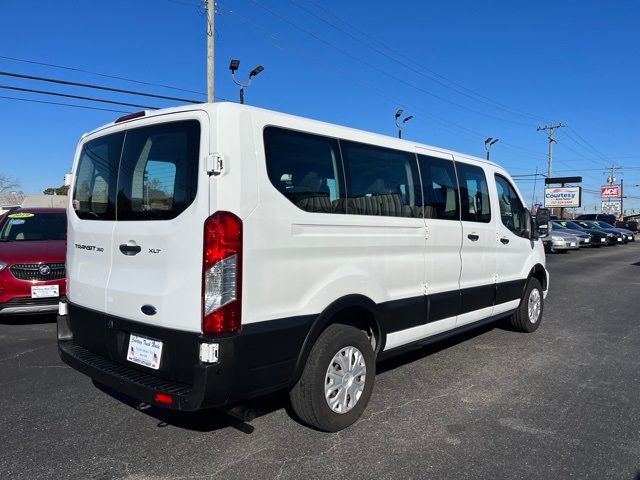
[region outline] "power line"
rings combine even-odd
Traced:
[[[147,109],[153,110],[157,110],[158,107],[147,106],[136,104],[121,102],[110,100],[66,94],[55,92],[40,90],[17,87],[5,85],[0,85],[0,89],[5,89],[25,92],[42,94],[82,100],[104,103]]]
[[[414,112],[422,114],[416,118],[416,122],[423,123],[422,117],[427,117],[436,122],[428,125],[464,136],[475,141],[486,138],[488,133],[481,133],[422,109],[405,98],[399,97],[385,90],[370,82],[363,80],[362,76],[356,76],[348,72],[343,72],[350,76],[352,80],[368,88],[376,91],[387,99],[387,101],[395,107],[402,105],[409,108]],[[283,40],[278,34],[235,11],[217,4],[218,6],[228,13],[235,16],[252,27],[266,35],[270,40],[274,41],[277,48],[295,50],[303,59],[308,59],[308,52],[303,49],[294,43],[290,42],[284,44]],[[533,150],[516,145],[505,141],[501,141],[505,148],[526,152],[527,156],[542,160],[542,154]],[[327,67],[326,71],[335,71],[335,66],[318,58],[314,60],[314,65],[323,65]],[[344,75],[340,78],[344,79]]]
[[[480,98],[486,100],[485,104],[493,104],[494,108],[499,108],[505,111],[515,114],[528,117],[533,119],[544,120],[543,118],[526,112],[511,108],[505,105],[460,84],[448,78],[412,59],[393,47],[370,35],[326,8],[319,2],[315,0],[310,0],[310,2],[327,14],[343,23],[351,29],[357,32],[366,38],[380,45],[394,53],[395,55],[415,64],[419,67],[443,80]],[[415,72],[457,93],[473,98],[448,85],[419,72]],[[351,33],[332,25],[333,26],[349,36],[355,38]],[[380,53],[395,61],[398,59],[389,56],[381,52]],[[355,39],[370,48],[374,48],[358,39]],[[315,16],[312,12],[308,12]],[[326,23],[330,23],[323,19]],[[478,99],[473,100],[480,101]]]
[[[295,6],[347,36],[353,39],[359,43],[390,60],[399,64],[424,78],[450,90],[473,100],[514,115],[536,119],[541,119],[539,117],[515,110],[511,109],[474,92],[442,76],[404,55],[391,47],[382,44],[397,55],[393,56],[375,47],[369,42],[365,42],[350,32],[323,18],[294,0],[288,0],[295,5]],[[475,98],[471,95],[449,85],[442,81],[425,74],[411,65],[398,59],[398,56],[406,59],[410,62],[435,75],[468,91],[481,98]],[[312,2],[333,17],[338,19],[354,30],[358,32],[365,37],[378,43],[383,44],[360,30],[317,4],[317,2]]]
[[[579,156],[583,159],[596,165],[602,165],[597,161],[588,157],[570,146],[565,142],[563,146],[574,153]],[[583,146],[579,143],[572,137],[565,132],[561,132],[563,138],[571,141],[578,146]]]
[[[432,97],[444,102],[480,115],[496,119],[501,121],[518,125],[528,126],[532,125],[507,119],[473,109],[433,93],[421,87],[399,77],[365,60],[330,42],[310,31],[300,26],[265,6],[256,0],[249,0],[255,5],[261,8],[273,16],[293,27],[314,38],[320,42],[336,50],[367,67],[391,78],[398,82],[410,87]]]
[[[167,100],[172,100],[197,104],[202,102],[200,101],[160,95],[137,91],[115,88],[93,84],[89,84],[58,79],[21,74],[12,72],[0,71],[0,75],[12,77],[46,82],[65,85],[76,86],[94,89],[127,94]]]
[[[580,139],[594,152],[609,164],[610,160],[590,143],[579,134],[576,130],[571,127],[568,128]]]
[[[114,79],[143,85],[159,87],[188,93],[192,93],[204,96],[204,93],[200,92],[163,84],[145,81],[119,76],[101,73],[79,68],[31,60],[8,56],[0,55],[0,59],[30,64],[43,66],[77,72],[85,73],[102,77]]]
[[[7,96],[0,95],[1,99],[15,100],[20,101],[54,105],[87,109],[120,113],[129,113],[131,112],[104,108],[88,106],[72,104],[39,100],[33,99],[29,99]]]
[[[605,162],[605,169],[608,162],[605,157],[600,157],[596,160],[587,156],[570,148],[568,148],[586,160],[597,165],[604,165],[599,162]],[[573,135],[566,131],[562,132],[564,138],[567,138],[577,146],[578,146],[589,152],[591,151],[586,148],[584,144],[574,138]]]

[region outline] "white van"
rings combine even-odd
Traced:
[[[540,325],[548,283],[544,252],[522,198],[507,172],[494,163],[430,146],[238,104],[218,103],[132,114],[83,136],[76,151],[68,215],[68,304],[61,304],[58,325],[59,350],[63,361],[97,381],[149,404],[182,410],[232,406],[270,392],[287,388],[295,412],[307,423],[321,430],[337,431],[353,423],[364,411],[374,387],[376,361],[500,318],[509,317],[514,329],[531,333]]]

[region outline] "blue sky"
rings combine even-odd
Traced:
[[[449,1],[359,2],[308,0],[220,0],[216,20],[216,95],[236,101],[238,93],[228,74],[229,59],[241,59],[241,76],[260,63],[266,68],[246,94],[250,104],[394,136],[393,114],[399,107],[416,117],[407,126],[404,137],[483,157],[485,137],[500,137],[491,156],[515,176],[546,170],[547,138],[535,128],[548,122],[563,122],[571,127],[558,131],[554,167],[554,175],[583,175],[586,189],[595,190],[606,180],[605,165],[624,166],[617,178],[625,178],[626,207],[640,211],[640,167],[640,94],[639,33],[640,4],[632,1],[496,2]],[[108,2],[64,1],[31,3],[20,0],[4,0],[0,6],[0,56],[54,64],[201,92],[206,92],[206,20],[198,0],[112,0]],[[82,133],[114,119],[117,113],[0,99],[0,172],[19,177],[24,191],[35,192],[62,183],[63,174],[69,170],[76,144]],[[198,99],[205,96],[0,58],[0,70]],[[0,76],[0,84],[75,94],[162,107],[177,104],[173,102],[49,84]],[[137,108],[110,106],[0,89],[0,95],[133,111]],[[533,197],[532,181],[517,181],[528,202]],[[586,192],[583,205],[591,212],[600,197]],[[536,193],[541,198],[541,182]]]

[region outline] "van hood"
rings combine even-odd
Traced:
[[[0,261],[6,262],[10,265],[18,263],[65,263],[66,240],[45,240],[43,241],[0,241]]]

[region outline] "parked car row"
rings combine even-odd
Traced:
[[[639,228],[638,222],[635,219],[627,217],[626,216],[627,220],[623,221],[618,220],[615,215],[609,214],[582,214],[577,217],[577,220],[595,220],[604,222],[614,227],[629,230],[633,232],[638,232]]]
[[[609,223],[603,220],[588,220],[579,218],[574,220],[552,220],[550,231],[542,233],[542,238],[546,253],[557,252],[566,252],[570,250],[576,250],[582,247],[598,248],[604,246],[611,246],[635,241],[635,235],[633,231],[624,228],[616,227]]]

